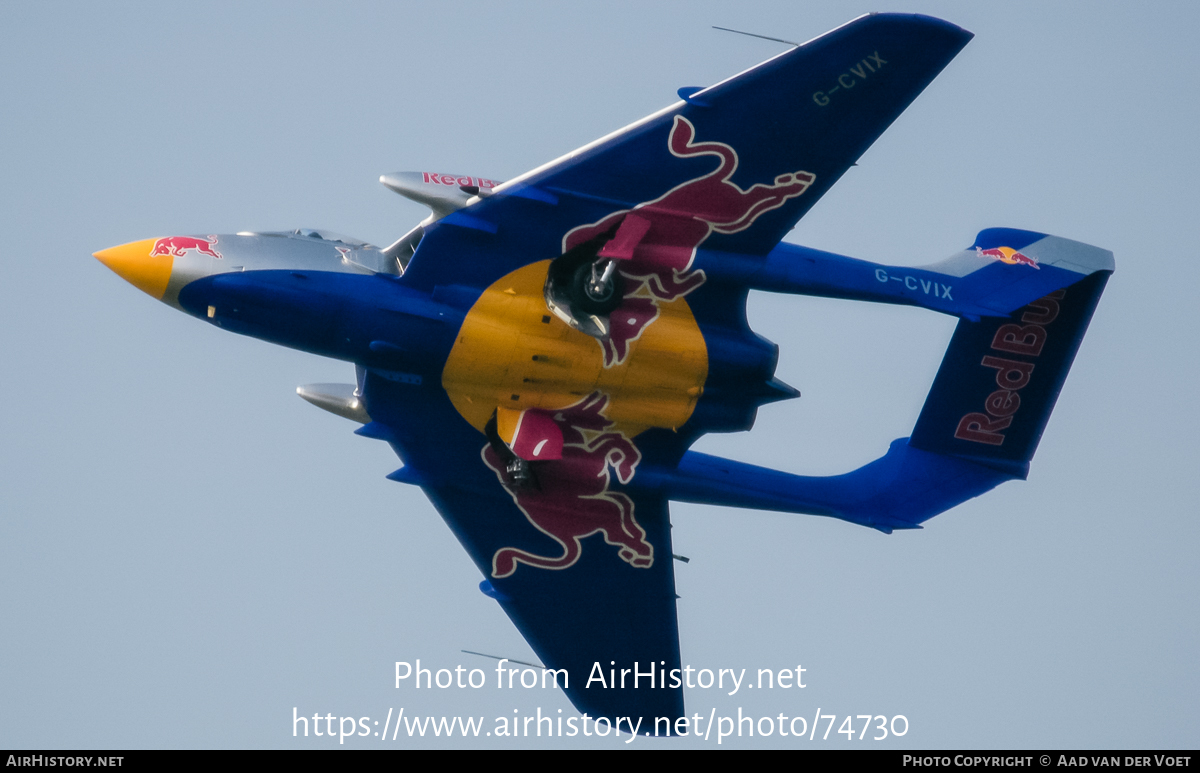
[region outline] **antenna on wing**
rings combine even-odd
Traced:
[[[463,649],[461,651],[465,653],[489,658],[500,661],[507,661],[513,663],[530,666],[536,668],[546,669],[546,667],[542,665],[525,661],[506,658],[502,658],[498,656],[485,653],[477,652]]]
[[[800,44],[795,42],[768,36],[713,25],[712,28],[718,30],[726,31],[758,38],[776,42],[784,43],[797,48]]]

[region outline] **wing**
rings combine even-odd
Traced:
[[[644,718],[642,727],[683,713],[681,686],[670,678],[680,662],[666,490],[653,484],[655,470],[674,470],[693,439],[705,431],[747,429],[759,404],[795,394],[772,379],[777,349],[751,332],[745,322],[746,284],[712,281],[692,265],[698,249],[759,261],[968,41],[970,34],[944,22],[920,16],[872,14],[710,88],[681,90],[684,99],[638,123],[501,186],[427,227],[400,283],[442,305],[426,314],[452,338],[446,359],[422,377],[369,367],[362,385],[371,422],[361,432],[388,440],[406,465],[391,477],[421,486],[482,571],[485,591],[497,599],[548,667],[567,670],[566,693],[580,710],[595,716]],[[557,270],[582,250],[620,264],[622,292],[601,335],[591,335],[548,312],[546,295]],[[506,455],[521,451],[533,476],[527,485],[509,473]],[[371,343],[372,350],[404,360],[399,346]]]
[[[569,230],[657,201],[677,213],[714,223],[714,230],[703,233],[706,249],[765,255],[865,151],[971,38],[971,33],[940,20],[914,15],[875,14],[865,16],[722,82],[701,90],[681,89],[686,98],[630,126],[495,188],[492,194],[430,226],[404,278],[414,286],[429,289],[440,284],[468,284],[481,288],[523,264],[560,255]]]
[[[620,480],[630,481],[641,459],[640,451],[625,434],[599,429],[583,439],[568,426],[561,460],[534,463],[535,482],[526,488],[509,488],[504,481],[503,468],[483,434],[465,421],[439,386],[399,380],[367,371],[362,389],[372,420],[359,433],[387,440],[406,465],[391,478],[421,486],[483,574],[482,590],[498,601],[543,662],[577,708],[593,717],[631,718],[634,726],[651,727],[656,718],[683,716],[682,687],[664,687],[663,677],[680,666],[670,528],[666,498],[652,494],[627,492]],[[595,398],[575,416],[596,417],[602,407]],[[641,673],[635,685],[633,669]]]

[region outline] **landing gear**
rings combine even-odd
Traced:
[[[511,488],[518,489],[529,487],[533,482],[532,473],[528,462],[514,455],[511,459],[507,461],[505,472],[507,485]]]
[[[517,456],[498,434],[498,416],[495,410],[485,426],[485,435],[492,450],[504,466],[505,485],[514,490],[536,487],[536,482],[529,462]]]
[[[548,308],[569,326],[601,340],[607,339],[609,332],[608,316],[622,303],[625,289],[623,279],[618,269],[618,260],[600,257],[598,253],[617,231],[617,223],[612,228],[579,245],[552,261],[545,286],[545,296]]]
[[[610,259],[579,265],[575,270],[567,290],[572,306],[586,314],[598,316],[608,316],[620,305],[624,294],[624,279],[616,269],[616,260]]]

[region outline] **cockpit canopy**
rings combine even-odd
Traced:
[[[298,236],[332,242],[339,242],[354,248],[371,248],[375,246],[364,241],[324,229],[298,228],[290,232],[264,233],[264,235]]]

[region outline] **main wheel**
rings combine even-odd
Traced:
[[[578,310],[591,315],[606,316],[612,313],[620,304],[624,295],[624,281],[619,271],[614,271],[600,293],[594,293],[592,286],[592,264],[588,262],[577,267],[572,277],[568,290],[572,305]]]

